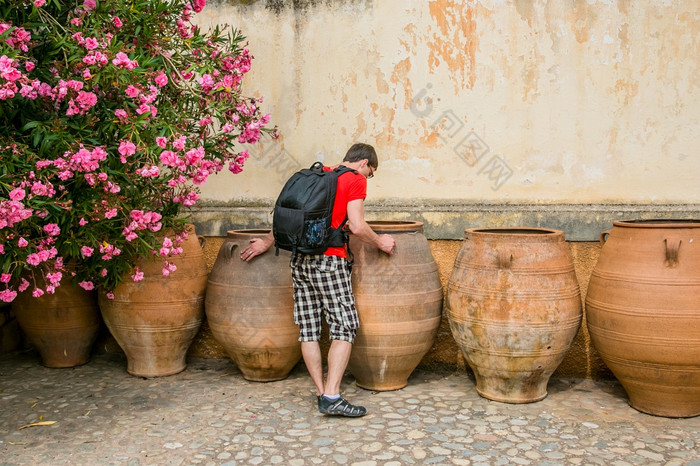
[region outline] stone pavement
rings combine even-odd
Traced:
[[[0,356],[0,465],[104,465],[177,465],[320,464],[383,465],[423,464],[643,465],[647,464],[700,466],[700,418],[672,419],[645,415],[628,406],[625,393],[616,381],[551,379],[548,398],[536,403],[515,405],[493,402],[478,396],[470,372],[415,372],[406,388],[391,392],[372,392],[357,387],[349,374],[344,383],[346,397],[367,407],[370,414],[358,419],[324,417],[316,411],[312,385],[301,363],[285,381],[260,383],[245,381],[233,363],[223,359],[193,359],[184,372],[170,377],[144,379],[128,375],[123,354],[96,355],[88,365],[70,369],[42,368],[34,351],[21,351]],[[49,421],[50,425],[23,426]]]

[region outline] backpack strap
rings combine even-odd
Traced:
[[[349,263],[350,267],[352,267],[354,260],[354,255],[352,252],[350,247],[349,236],[345,230],[345,227],[348,221],[347,213],[344,220],[341,223],[338,228],[333,231],[333,234],[336,234],[336,231],[343,236],[343,242],[346,248],[347,252],[347,259]],[[338,177],[348,172],[359,173],[353,169],[343,165],[339,165],[334,171],[338,174]]]

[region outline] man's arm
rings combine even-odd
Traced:
[[[364,199],[356,199],[347,204],[348,225],[351,232],[363,241],[373,245],[388,254],[392,254],[395,246],[395,242],[392,236],[386,234],[378,235],[373,231],[364,218]]]

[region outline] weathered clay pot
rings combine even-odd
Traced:
[[[466,229],[464,242],[458,254],[448,283],[446,304],[452,333],[465,358],[475,375],[478,394],[496,401],[514,403],[535,402],[546,397],[549,378],[562,361],[580,326],[582,315],[580,292],[570,252],[561,231],[535,228],[495,228],[491,229]]]
[[[95,292],[86,290],[73,285],[69,274],[65,273],[62,281],[53,294],[45,294],[38,298],[31,297],[31,289],[19,294],[12,304],[12,308],[19,324],[33,346],[38,350],[44,366],[55,368],[73,367],[87,363],[100,326],[100,315]],[[39,283],[40,288],[44,288],[43,283]]]
[[[163,261],[159,258],[143,258],[137,264],[144,273],[144,280],[137,282],[128,279],[116,287],[113,300],[107,299],[103,293],[99,293],[99,303],[103,318],[109,330],[127,356],[127,371],[132,375],[146,377],[166,376],[181,372],[186,366],[186,353],[200,327],[204,313],[204,302],[207,278],[207,268],[202,249],[203,238],[197,238],[193,225],[188,225],[188,238],[182,243],[183,253],[169,261],[177,266],[177,270],[165,278],[161,272]]]
[[[205,310],[209,326],[216,340],[220,343],[247,380],[265,382],[286,378],[301,356],[298,328],[293,319],[293,294],[291,273],[288,254],[275,255],[272,249],[248,262],[240,260],[240,251],[249,244],[250,239],[265,236],[270,230],[251,230],[228,231],[227,239],[220,249],[208,281]]]
[[[592,342],[604,361],[626,390],[630,405],[639,411],[664,417],[688,417],[700,415],[700,220],[632,220],[614,222],[612,230],[601,234],[602,250],[591,277],[586,298],[587,323]]]
[[[350,246],[354,256],[352,283],[360,324],[348,366],[360,387],[378,391],[399,389],[405,387],[411,374],[431,347],[435,339],[441,318],[443,294],[436,264],[424,235],[422,222],[368,222],[377,234],[390,233],[397,243],[394,254],[390,256],[351,235]]]

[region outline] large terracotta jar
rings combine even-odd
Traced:
[[[202,323],[207,277],[207,268],[202,250],[203,238],[195,236],[194,226],[187,225],[188,237],[182,244],[183,253],[170,260],[178,269],[165,278],[161,272],[163,261],[159,258],[143,258],[137,264],[144,273],[144,280],[135,282],[128,278],[114,289],[114,299],[109,299],[101,292],[99,296],[99,304],[105,324],[127,356],[127,372],[135,376],[149,377],[166,376],[181,372],[186,366],[186,353]]]
[[[73,367],[87,363],[100,326],[100,315],[95,292],[85,290],[73,284],[69,273],[64,273],[62,281],[53,294],[45,294],[38,298],[31,297],[31,289],[19,294],[12,304],[13,311],[21,328],[40,355],[44,366],[55,368]],[[40,288],[44,288],[43,283],[39,283]]]
[[[654,415],[670,417],[688,417],[700,415],[700,243],[700,220],[631,220],[613,222],[613,229],[601,235],[602,248],[599,259],[592,273],[586,299],[587,323],[592,342],[604,361],[626,390],[630,405],[640,411]]]
[[[441,319],[443,295],[437,267],[424,234],[422,222],[409,222],[378,221],[368,223],[377,234],[391,233],[397,243],[394,253],[390,256],[350,234],[350,246],[354,256],[352,283],[360,324],[348,365],[359,386],[366,389],[382,391],[399,389],[405,387],[410,376],[434,342]]]
[[[581,297],[571,255],[562,231],[534,228],[494,228],[490,229],[466,229],[464,242],[458,254],[448,283],[446,304],[452,333],[467,362],[475,374],[477,391],[483,397],[500,402],[519,403],[535,402],[546,397],[548,381],[565,356],[580,326],[582,315]]]
[[[216,340],[220,343],[247,380],[263,382],[285,379],[301,357],[298,328],[293,319],[293,296],[291,272],[288,253],[276,255],[272,249],[248,262],[239,259],[241,250],[246,247],[251,239],[267,235],[269,230],[229,230],[226,240],[220,249],[208,281],[205,311],[210,329]]]

